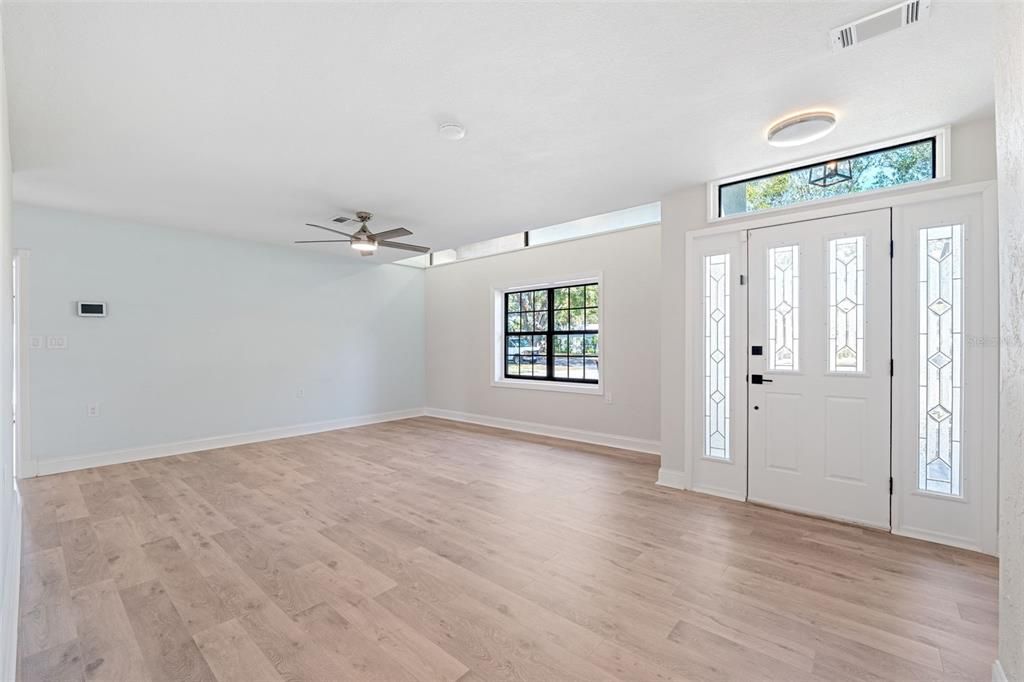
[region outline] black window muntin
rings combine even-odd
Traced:
[[[935,179],[937,171],[937,143],[936,136],[887,146],[844,157],[837,158],[831,160],[838,161],[855,160],[861,158],[898,149],[915,146],[926,142],[931,144],[931,179]],[[742,179],[718,185],[718,217],[732,217],[745,215],[745,213],[736,213],[726,216],[723,212],[723,190],[737,185],[785,174],[807,171],[816,166],[820,166],[825,162],[820,162],[807,164]],[[904,185],[891,185],[885,189],[900,187]]]
[[[504,292],[503,299],[504,331],[503,374],[504,378],[586,384],[598,384],[600,375],[599,356],[600,339],[599,320],[600,286],[598,282],[589,281],[550,287]],[[583,377],[571,377],[573,360],[579,361]],[[514,359],[516,371],[510,373],[510,358]],[[524,363],[529,365],[531,374],[523,374]],[[510,348],[521,351],[526,347],[531,352],[510,352]],[[524,357],[529,358],[527,363],[522,362]]]

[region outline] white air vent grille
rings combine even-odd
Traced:
[[[876,37],[905,27],[928,18],[930,12],[931,0],[909,0],[863,18],[850,24],[833,29],[829,34],[833,50],[842,50]]]

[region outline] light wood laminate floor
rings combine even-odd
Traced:
[[[20,678],[27,680],[530,680],[990,679],[996,636],[997,562],[989,557],[730,501],[656,487],[657,460],[643,455],[422,418],[26,480],[20,623]]]

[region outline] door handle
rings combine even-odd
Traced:
[[[751,374],[751,384],[773,383],[773,380],[764,378],[762,374]]]

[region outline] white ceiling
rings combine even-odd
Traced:
[[[416,231],[410,240],[440,249],[656,200],[675,188],[888,137],[990,114],[992,95],[989,4],[934,2],[930,21],[836,54],[830,51],[827,30],[892,3],[880,2],[384,4],[5,3],[3,22],[17,200],[279,243],[317,236],[303,222],[328,219],[340,211],[371,210],[378,230],[398,223]],[[836,133],[806,147],[780,151],[762,140],[766,125],[785,114],[811,107],[833,108],[841,117]],[[451,118],[465,124],[469,135],[459,143],[439,138],[437,125]]]

